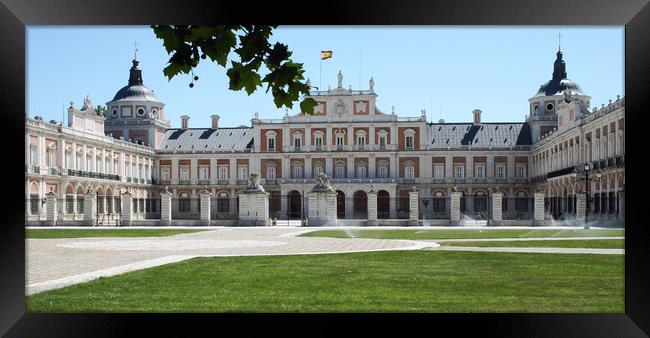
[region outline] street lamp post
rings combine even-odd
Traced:
[[[591,169],[591,167],[589,163],[585,163],[584,167],[585,173],[585,185],[586,199],[585,218],[585,222],[584,229],[589,229],[589,226],[587,221],[587,217],[589,209],[589,195],[590,197],[589,188],[589,173]],[[601,175],[600,171],[598,171],[594,174],[596,175],[596,179],[600,179]]]

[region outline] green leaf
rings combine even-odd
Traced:
[[[306,98],[300,103],[300,107],[302,112],[309,115],[313,115],[314,109],[314,107],[318,104],[317,101],[311,98]]]

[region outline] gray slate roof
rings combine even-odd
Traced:
[[[509,147],[517,145],[531,145],[530,129],[527,123],[484,123],[474,126],[473,123],[433,123],[428,126],[429,143],[429,147],[436,148],[459,148],[464,145],[470,145],[474,147],[489,147],[496,148]]]
[[[187,129],[168,129],[160,146],[160,152],[190,152],[194,151],[199,152],[244,152],[248,148],[252,147],[253,137],[253,128],[221,128],[217,129],[207,128],[189,128]]]

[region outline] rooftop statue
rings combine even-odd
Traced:
[[[373,77],[371,77],[371,79],[369,81],[369,85],[370,91],[374,91],[374,87],[375,83]]]
[[[338,88],[343,88],[342,86],[343,76],[341,71],[340,70],[337,76],[338,80]]]

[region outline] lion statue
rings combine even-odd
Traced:
[[[316,185],[313,190],[318,191],[333,191],[333,189],[331,186],[329,177],[324,173],[320,173],[315,177],[316,183]]]
[[[261,179],[261,175],[257,173],[251,173],[248,180],[247,190],[265,191],[264,190],[260,183]]]

